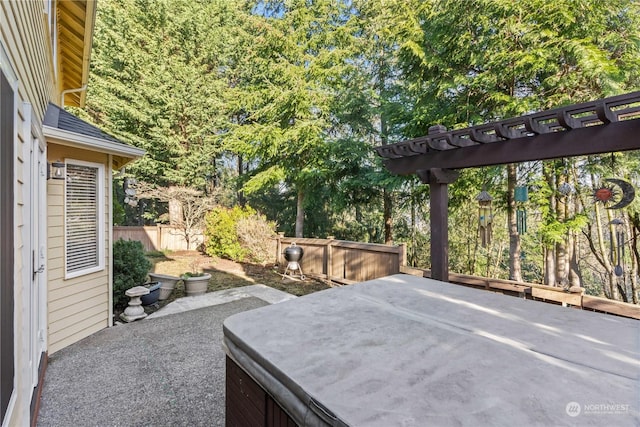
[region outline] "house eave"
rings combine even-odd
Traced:
[[[63,130],[46,125],[43,125],[43,133],[47,140],[49,142],[71,147],[109,154],[122,157],[125,164],[143,156],[147,152],[139,148],[110,141]]]
[[[60,101],[60,105],[83,107],[85,102],[86,94],[86,87],[89,77],[89,67],[97,5],[95,0],[77,0],[73,1],[59,1],[57,5],[59,41],[60,66],[61,76],[60,94],[64,94]]]

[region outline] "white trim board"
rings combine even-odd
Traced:
[[[142,157],[146,152],[145,150],[135,147],[102,139],[63,130],[49,126],[43,125],[43,135],[51,142],[63,145],[87,150],[96,151],[119,156],[124,156],[132,158]]]

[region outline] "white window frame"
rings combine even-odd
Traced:
[[[104,205],[105,165],[100,163],[95,163],[72,159],[65,159],[65,172],[68,176],[65,180],[64,201],[65,247],[65,279],[69,279],[105,270],[105,209]],[[96,193],[97,207],[98,212],[97,216],[98,252],[98,265],[80,270],[68,272],[67,257],[67,248],[68,228],[67,223],[68,219],[67,206],[67,189],[69,165],[89,167],[97,169],[97,189]]]

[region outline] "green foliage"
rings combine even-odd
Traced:
[[[122,174],[115,174],[112,181],[113,195],[113,213],[114,225],[128,226],[143,225],[140,216],[140,211],[142,207],[140,204],[134,207],[124,202],[126,196],[123,189],[124,177]],[[152,206],[146,206],[148,210]]]
[[[429,217],[428,188],[413,177],[390,176],[372,150],[372,146],[424,135],[434,123],[456,128],[634,90],[640,87],[640,3],[632,0],[528,0],[423,1],[354,0],[349,2],[289,0],[232,2],[228,1],[114,0],[99,3],[86,110],[78,113],[127,142],[147,150],[147,155],[127,169],[140,180],[157,184],[189,185],[209,195],[222,194],[218,202],[226,206],[249,203],[291,236],[296,231],[297,205],[304,209],[304,235],[381,242],[384,238],[383,191],[393,201],[394,240],[408,242],[411,261],[428,268]],[[609,176],[622,176],[640,187],[638,153],[622,153],[611,157],[595,156],[570,166],[573,177],[560,162],[519,166],[518,181],[530,186],[529,233],[520,237],[526,257],[522,261],[523,277],[540,280],[544,256],[567,240],[567,236],[591,227],[596,230],[591,188]],[[502,167],[463,171],[459,180],[449,186],[451,270],[504,277],[508,263],[507,178]],[[217,239],[209,239],[210,253],[239,260],[248,253],[238,242],[236,217],[227,212],[211,218]],[[476,195],[485,185],[495,199],[494,246],[478,248]],[[163,212],[163,205],[145,199],[138,210],[125,205],[125,224],[140,225],[142,211],[154,222]],[[580,253],[584,279],[602,280],[587,252],[594,250],[581,242]],[[576,188],[565,214],[559,208],[558,183],[567,181]],[[123,214],[114,200],[114,221],[120,222]],[[640,203],[637,199],[624,213],[638,213]],[[113,186],[123,201],[120,183]]]
[[[349,62],[350,36],[348,3],[320,0],[311,5],[303,0],[281,3],[280,14],[277,18],[269,16],[254,16],[247,21],[246,30],[254,35],[241,60],[237,84],[227,92],[232,116],[239,118],[230,128],[225,138],[232,142],[229,146],[232,151],[256,166],[249,172],[250,178],[244,182],[243,191],[248,195],[269,190],[275,185],[287,186],[296,192],[296,198],[292,200],[295,207],[297,203],[308,213],[316,198],[325,189],[317,184],[328,182],[340,161],[352,156],[337,158],[331,155],[336,138],[338,102],[353,66]]]
[[[421,135],[427,130],[422,126],[435,122],[451,127],[461,127],[541,109],[617,93],[637,87],[640,70],[638,66],[638,32],[630,23],[635,22],[637,27],[639,8],[637,3],[628,0],[605,2],[535,0],[524,2],[514,2],[510,0],[488,0],[465,2],[449,0],[434,2],[411,0],[399,8],[396,18],[407,23],[395,27],[394,32],[401,39],[400,60],[408,86],[409,99],[413,100],[415,113],[408,126]]]
[[[205,234],[205,251],[208,255],[231,259],[237,261],[250,261],[264,264],[275,259],[275,251],[273,238],[276,234],[276,222],[269,221],[250,207],[243,208],[236,206],[232,208],[216,208],[207,215]]]
[[[249,207],[243,208],[236,206],[232,208],[227,208],[221,207],[213,209],[206,217],[205,222],[205,253],[210,256],[215,256],[230,259],[236,261],[240,261],[244,260],[248,253],[247,249],[242,246],[238,237],[237,226],[239,221],[255,214],[255,211]]]
[[[141,180],[162,185],[169,184],[192,186],[204,190],[213,185],[218,174],[216,161],[223,149],[219,135],[226,127],[222,91],[227,88],[236,42],[240,5],[235,2],[216,1],[200,2],[164,0],[111,0],[99,3],[95,30],[87,108],[91,120],[123,140],[146,150],[148,155],[130,167],[129,172],[133,173]]]
[[[150,261],[145,257],[142,243],[138,241],[118,239],[113,245],[113,300],[114,308],[124,308],[128,303],[128,298],[125,294],[126,290],[144,283],[148,273],[152,266]]]
[[[124,225],[126,219],[126,215],[124,207],[119,203],[118,199],[114,196],[112,199],[113,225],[116,226]],[[115,189],[114,192],[115,194]]]

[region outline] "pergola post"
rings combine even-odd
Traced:
[[[430,222],[431,242],[430,246],[431,262],[431,278],[436,280],[449,281],[448,258],[449,245],[448,234],[448,184],[454,182],[459,176],[459,172],[453,170],[435,169],[429,170],[418,170],[417,174],[423,183],[429,184],[430,190]]]

